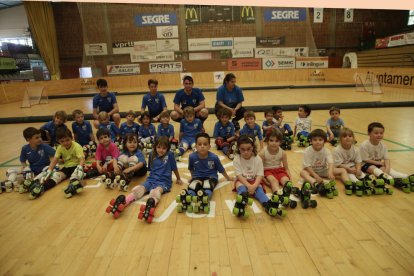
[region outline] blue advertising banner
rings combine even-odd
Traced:
[[[175,13],[167,13],[165,14],[139,14],[135,16],[135,25],[142,27],[143,26],[150,26],[171,25],[177,25],[177,17]]]
[[[264,20],[267,21],[302,21],[306,20],[306,9],[304,8],[293,8],[289,9],[279,8],[275,8],[271,9],[265,9],[264,14]]]

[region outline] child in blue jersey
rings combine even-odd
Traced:
[[[54,116],[53,120],[48,122],[41,127],[40,130],[45,132],[45,138],[43,142],[50,145],[52,147],[54,147],[57,141],[56,140],[56,130],[59,128],[65,128],[66,130],[67,126],[66,127],[65,123],[67,119],[67,115],[65,111],[57,111]]]
[[[154,79],[149,79],[148,81],[149,93],[145,95],[142,99],[141,112],[141,114],[143,114],[146,108],[147,107],[148,107],[148,111],[153,122],[159,122],[161,112],[166,111],[167,111],[167,107],[164,95],[162,93],[158,93],[158,81]],[[139,121],[142,121],[142,115],[139,119]]]
[[[139,134],[140,142],[144,147],[149,149],[152,148],[152,145],[155,140],[157,134],[154,126],[151,122],[151,117],[149,112],[145,111],[141,116],[142,125],[140,127],[138,134]]]
[[[84,114],[81,110],[77,109],[72,112],[72,114],[74,121],[72,124],[72,131],[74,135],[74,140],[82,146],[89,145],[89,142],[95,142],[95,138],[93,134],[92,127],[89,121],[85,121],[84,118]]]
[[[265,113],[264,111],[265,118],[265,122],[264,120],[262,124],[263,134],[265,134],[272,129],[277,128],[277,126],[274,120],[274,115],[273,111],[266,111]]]
[[[22,147],[20,157],[20,161],[23,169],[27,167],[26,161],[29,161],[29,166],[32,172],[36,175],[40,173],[44,168],[50,164],[50,157],[53,157],[55,153],[54,149],[48,145],[42,144],[41,133],[38,129],[32,127],[28,127],[23,131],[23,135],[28,143]]]
[[[201,120],[195,117],[195,112],[193,107],[189,106],[184,109],[184,119],[181,120],[180,127],[180,145],[179,147],[180,155],[182,155],[191,147],[195,151],[195,138],[198,133],[203,132],[203,128]]]
[[[149,192],[149,197],[146,204],[149,208],[155,208],[161,198],[161,195],[170,191],[172,186],[172,171],[176,175],[176,184],[182,184],[182,183],[173,152],[170,152],[170,145],[167,137],[164,136],[157,139],[154,145],[154,150],[150,155],[148,161],[148,170],[151,172],[144,183],[133,188],[131,193],[126,196],[126,197],[122,195],[117,198],[124,197],[125,203],[125,207],[129,206],[133,202],[143,197],[145,193]]]
[[[210,142],[210,136],[206,133],[198,133],[196,136],[196,147],[197,151],[190,154],[188,168],[191,173],[192,179],[188,187],[188,194],[193,196],[200,195],[198,192],[201,190],[202,196],[203,195],[207,195],[210,200],[214,189],[218,182],[218,171],[230,182],[230,178],[226,172],[219,159],[217,155],[209,151],[211,147]]]
[[[332,107],[331,107],[329,111],[330,117],[327,121],[326,125],[327,129],[328,140],[332,145],[336,145],[338,143],[339,139],[339,135],[340,131],[345,125],[344,126],[344,121],[339,117],[340,115],[340,109],[334,106]]]
[[[174,131],[174,127],[173,125],[169,123],[170,119],[170,115],[169,115],[168,111],[165,111],[160,114],[160,123],[158,126],[157,136],[159,137],[164,136],[168,137],[170,141],[174,138],[175,134]]]
[[[99,125],[99,129],[108,129],[110,132],[111,141],[113,142],[118,138],[120,137],[120,131],[118,127],[117,128],[114,122],[110,122],[108,113],[104,111],[103,111],[99,113],[98,118],[100,124]]]
[[[246,123],[239,133],[242,135],[248,135],[253,138],[256,143],[256,137],[258,138],[260,145],[260,150],[262,150],[264,145],[262,132],[260,126],[255,122],[256,118],[256,117],[253,111],[246,111],[244,115],[244,119]]]
[[[134,121],[136,117],[135,113],[133,110],[129,110],[126,114],[126,122],[122,123],[120,129],[120,133],[122,138],[128,133],[138,134],[140,126],[136,123]]]
[[[230,120],[232,113],[229,109],[221,109],[218,115],[219,121],[215,125],[213,135],[218,150],[222,150],[224,154],[228,156],[232,160],[234,156],[233,151],[234,153],[233,146],[236,139],[235,132],[235,128],[233,124]]]

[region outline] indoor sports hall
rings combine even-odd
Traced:
[[[297,202],[296,208],[281,206],[284,216],[270,216],[257,199],[247,208],[248,218],[233,214],[237,193],[233,191],[236,171],[232,160],[216,147],[213,131],[218,120],[215,114],[217,92],[227,74],[232,73],[244,96],[243,107],[254,113],[260,129],[267,113],[276,105],[283,108],[283,122],[294,127],[300,105],[309,105],[312,128],[326,131],[331,107],[340,108],[340,117],[354,133],[357,148],[368,138],[368,124],[379,121],[384,127],[382,143],[387,149],[391,168],[407,175],[414,175],[414,10],[274,7],[111,3],[16,1],[0,1],[0,179],[2,183],[0,198],[0,275],[339,275],[414,275],[414,182],[405,189],[387,183],[389,194],[348,195],[343,180],[336,178],[337,197],[329,198],[316,193],[310,197],[317,202],[316,208],[303,208],[301,197],[291,194],[289,199]],[[158,92],[164,95],[168,111],[174,110],[174,100],[177,90],[182,89],[184,76],[192,76],[194,87],[202,90],[209,115],[203,124],[204,131],[211,136],[211,152],[217,155],[231,180],[226,180],[220,173],[207,212],[177,212],[177,195],[191,183],[192,176],[188,168],[191,150],[184,153],[176,163],[183,184],[177,185],[174,173],[171,191],[163,194],[150,220],[138,219],[142,206],[147,206],[148,194],[132,203],[115,217],[106,211],[110,201],[144,183],[149,175],[132,178],[128,191],[107,188],[101,175],[82,180],[83,191],[67,199],[63,191],[70,181],[66,179],[37,198],[29,199],[30,192],[20,193],[16,183],[22,183],[21,148],[28,143],[23,136],[23,130],[29,127],[39,128],[53,119],[55,112],[64,110],[68,115],[66,126],[72,131],[73,110],[81,109],[87,121],[93,123],[93,96],[99,93],[97,79],[106,79],[109,92],[114,92],[123,124],[129,109],[140,114],[143,97],[149,93],[148,79],[158,80]],[[297,145],[296,138],[286,153],[293,185],[300,189],[304,181],[300,175],[306,147]],[[179,139],[180,122],[170,121],[175,130],[175,138]],[[335,147],[328,142],[323,146],[333,153]],[[265,185],[266,196],[272,197],[272,190]],[[11,172],[17,172],[17,180],[10,181]],[[88,156],[85,164],[92,164],[94,157]],[[242,118],[239,122],[242,128],[245,123]]]

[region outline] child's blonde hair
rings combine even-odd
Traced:
[[[246,111],[244,114],[244,119],[247,120],[245,119],[250,118],[253,117],[256,121],[256,117],[254,112],[250,110],[251,111]]]
[[[98,116],[98,120],[101,121],[108,119],[109,117],[108,113],[104,111],[100,111],[102,112],[99,112]]]
[[[195,115],[195,112],[193,107],[192,106],[188,106],[184,108],[183,113],[184,117],[187,117],[189,115]]]

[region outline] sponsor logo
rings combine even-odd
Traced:
[[[198,15],[196,10],[193,6],[192,8],[186,8],[185,17],[186,20],[192,22],[196,22],[200,21],[198,19]]]
[[[242,9],[242,10],[241,14],[242,18],[247,17],[254,17],[254,12],[252,7],[250,6],[244,6]]]
[[[138,15],[135,17],[135,21],[136,25],[141,26],[147,26],[166,25],[172,25],[176,24],[177,19],[176,18],[176,14],[174,13],[170,13],[168,14],[142,14]]]
[[[297,8],[299,9],[269,9],[265,10],[264,15],[265,22],[266,21],[304,21],[306,18],[306,10],[302,8]]]

